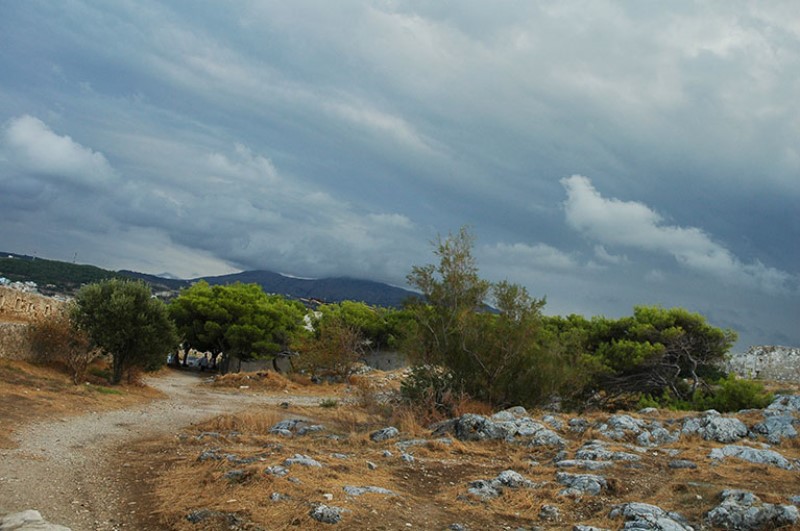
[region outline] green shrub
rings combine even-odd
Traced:
[[[461,394],[461,389],[456,386],[452,372],[440,367],[425,365],[413,366],[410,373],[401,384],[401,394],[403,401],[412,406],[423,406],[428,409],[435,410],[445,414],[450,414],[451,398],[457,394]]]
[[[727,377],[721,379],[707,390],[698,390],[688,399],[676,398],[672,392],[666,391],[660,396],[642,395],[637,404],[638,408],[651,407],[660,407],[675,410],[704,411],[710,409],[714,409],[720,412],[732,412],[744,409],[760,409],[769,405],[774,400],[774,395],[766,391],[761,383],[750,380],[740,379],[732,374]]]
[[[766,407],[774,400],[774,396],[766,391],[761,383],[744,379],[739,379],[732,374],[725,378],[719,380],[711,395],[705,401],[706,409],[715,409],[721,412],[734,411],[753,408],[758,409]]]
[[[335,408],[339,406],[338,400],[334,399],[325,399],[321,401],[320,400],[319,406],[323,408]]]

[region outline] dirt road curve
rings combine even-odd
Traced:
[[[298,405],[305,401],[315,405],[321,398],[245,395],[216,392],[203,386],[198,376],[190,373],[171,371],[164,375],[149,380],[148,384],[166,393],[169,398],[134,408],[48,421],[31,425],[19,432],[19,449],[0,450],[0,515],[35,508],[50,522],[71,527],[73,531],[133,529],[129,516],[137,509],[120,467],[126,465],[118,460],[119,450],[132,441],[178,432],[180,428],[222,413],[232,413],[257,404],[276,404],[288,400]],[[128,454],[127,459],[145,460],[147,456]]]

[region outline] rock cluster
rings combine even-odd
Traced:
[[[70,528],[50,523],[46,521],[38,511],[34,510],[28,510],[9,514],[0,517],[0,530],[5,531],[70,531]]]
[[[789,505],[776,505],[764,503],[756,496],[750,492],[732,489],[723,491],[721,495],[722,500],[719,506],[713,509],[707,514],[706,519],[710,525],[718,528],[744,530],[772,529],[797,523],[799,518],[797,506]]]

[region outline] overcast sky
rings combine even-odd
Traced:
[[[431,240],[467,224],[477,238],[475,252],[483,277],[522,283],[536,296],[547,296],[546,313],[623,316],[639,303],[686,307],[740,333],[739,350],[753,344],[800,344],[800,8],[795,0],[761,2],[715,1],[354,1],[72,1],[0,0],[0,250],[104,266],[189,277],[263,268],[305,277],[343,275],[403,284],[412,265],[432,262]]]

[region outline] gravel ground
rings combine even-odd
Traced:
[[[120,467],[127,466],[116,457],[123,452],[127,459],[145,460],[148,456],[134,455],[122,451],[128,442],[177,432],[182,428],[220,414],[236,412],[254,405],[280,403],[288,400],[295,405],[317,405],[324,397],[246,395],[216,391],[202,386],[200,377],[191,373],[170,371],[165,375],[147,380],[147,384],[164,392],[169,398],[133,408],[34,423],[21,430],[18,435],[19,448],[0,451],[0,515],[30,509],[38,510],[48,522],[69,526],[74,531],[135,529],[130,522],[137,508]]]

